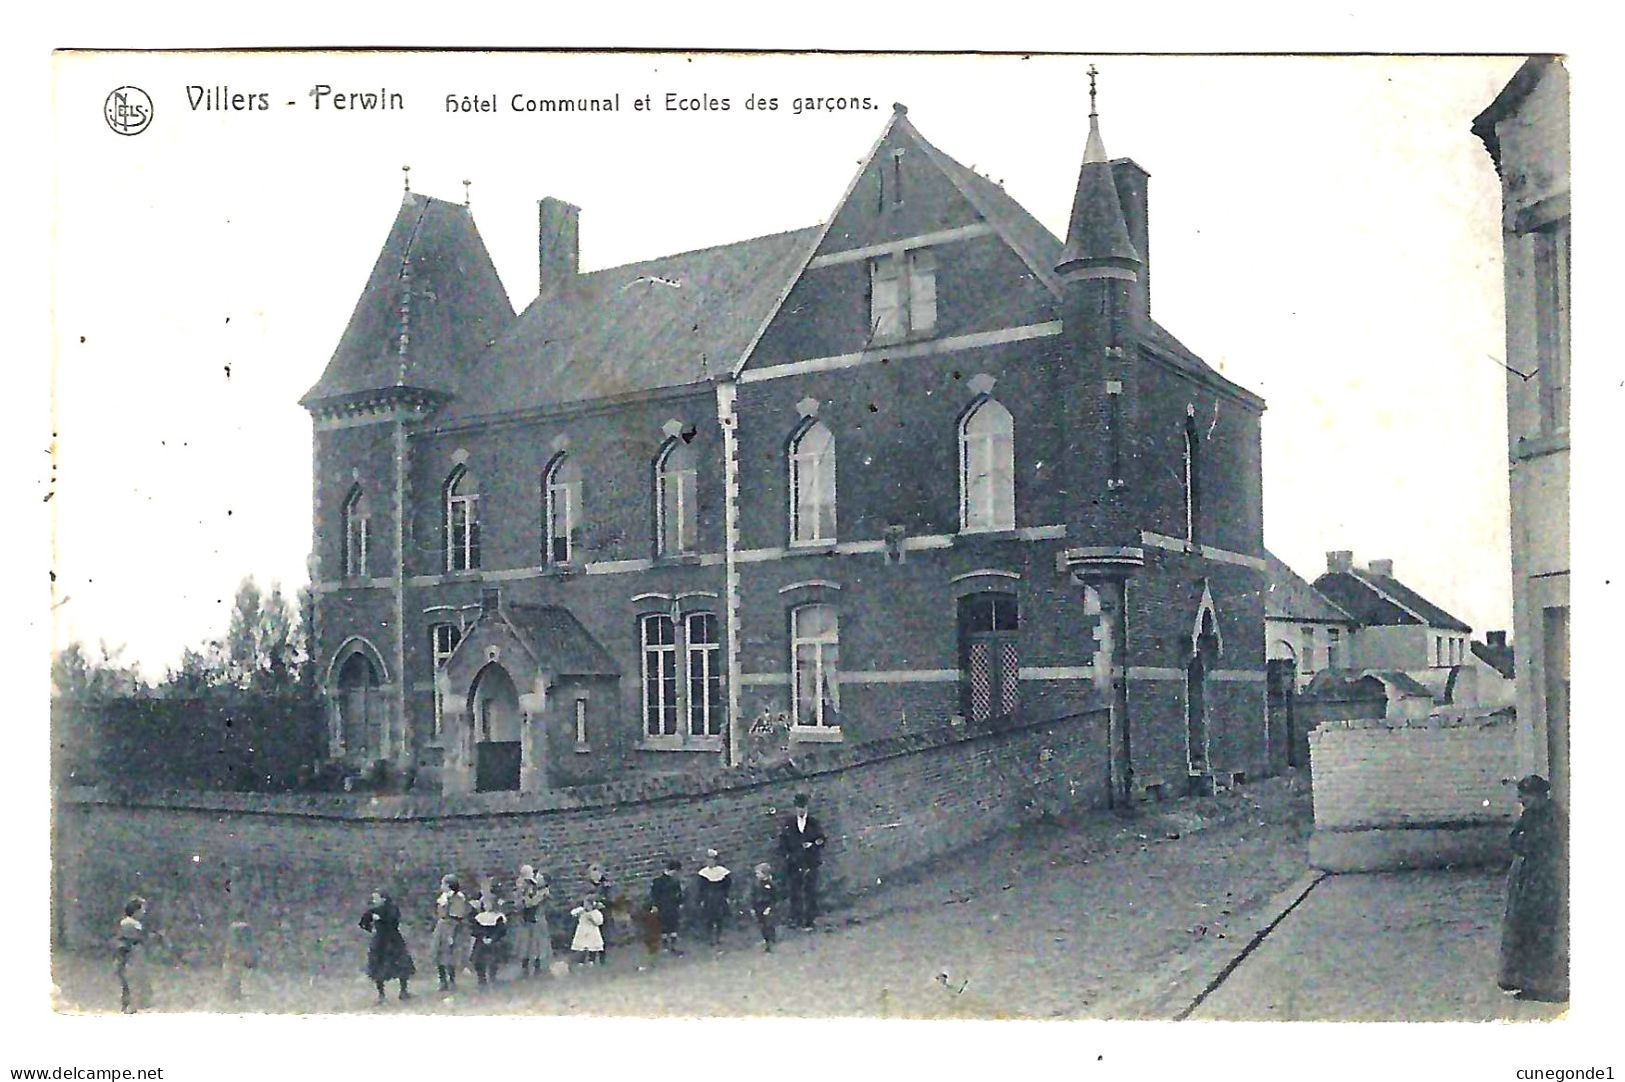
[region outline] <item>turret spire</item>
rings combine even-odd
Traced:
[[[1142,261],[1130,238],[1112,172],[1100,134],[1097,106],[1097,71],[1092,64],[1088,72],[1090,87],[1089,129],[1065,245],[1055,270],[1064,277],[1135,279]]]

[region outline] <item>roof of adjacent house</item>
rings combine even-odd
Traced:
[[[1265,599],[1265,616],[1269,619],[1322,622],[1354,625],[1359,622],[1349,613],[1318,591],[1276,556],[1266,551],[1266,571],[1269,584]]]
[[[408,191],[339,342],[320,379],[301,400],[303,405],[389,387],[411,387],[450,393],[463,391],[464,376],[481,359],[488,348],[513,322],[513,309],[467,207]]]
[[[1471,639],[1469,644],[1472,654],[1497,671],[1504,679],[1515,679],[1515,648],[1511,646],[1497,646]]]
[[[620,676],[620,670],[608,652],[574,616],[569,610],[562,607],[504,603],[500,611],[510,624],[533,645],[541,668],[551,676]]]
[[[1421,596],[1392,577],[1357,569],[1324,574],[1315,580],[1313,587],[1364,625],[1385,626],[1421,624],[1431,627],[1470,633],[1471,626]]]

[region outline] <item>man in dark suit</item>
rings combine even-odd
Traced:
[[[826,841],[825,835],[817,820],[808,812],[809,798],[803,793],[794,797],[794,816],[784,824],[779,837],[780,850],[784,859],[792,921],[804,929],[812,929],[817,913],[817,877]]]

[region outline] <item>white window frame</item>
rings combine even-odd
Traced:
[[[803,426],[792,441],[789,458],[789,498],[790,536],[792,544],[817,544],[836,540],[838,526],[836,443],[832,431],[821,422],[813,420]],[[820,433],[825,442],[821,450],[805,451],[809,439]],[[807,514],[803,514],[802,497],[809,491],[812,495]],[[826,508],[828,521],[826,534],[825,513]]]
[[[969,409],[961,420],[958,428],[960,488],[960,530],[965,533],[1002,531],[1015,529],[1016,517],[1014,418],[1010,411],[994,398],[984,397]],[[1004,417],[1007,426],[1002,430],[972,433],[973,425],[984,413],[988,417]],[[985,468],[979,476],[972,476],[977,454],[984,456]],[[1008,485],[1008,500],[1000,501],[1000,480]]]
[[[1327,669],[1334,669],[1344,667],[1341,663],[1342,633],[1340,628],[1327,628]]]
[[[574,725],[575,747],[577,751],[585,751],[589,749],[586,709],[587,701],[585,697],[578,696],[574,701]]]
[[[550,566],[570,565],[575,555],[575,537],[580,524],[581,478],[579,469],[567,453],[560,453],[549,465],[544,473],[543,484],[544,509],[543,522],[544,563]],[[559,539],[563,541],[562,559],[554,542]],[[567,469],[571,476],[563,476]]]
[[[1532,272],[1535,315],[1537,400],[1540,432],[1547,434],[1561,433],[1569,428],[1571,389],[1569,299],[1570,278],[1569,265],[1569,224],[1566,218],[1531,234]]]
[[[890,342],[928,335],[936,330],[938,310],[936,280],[937,264],[935,254],[928,248],[917,248],[879,256],[869,262],[871,339],[876,342]]]
[[[1196,543],[1199,514],[1198,483],[1198,460],[1199,448],[1198,437],[1194,426],[1187,417],[1183,433],[1183,492],[1185,536],[1187,541]]]
[[[723,735],[725,712],[720,666],[720,622],[715,614],[710,612],[690,612],[684,614],[682,622],[686,663],[682,692],[685,699],[682,712],[687,721],[685,732],[688,739],[709,739]],[[696,641],[694,630],[697,621],[710,621],[711,634],[709,640]],[[699,703],[693,698],[697,674],[703,691]],[[700,709],[698,718],[703,731],[695,733],[696,707]]]
[[[370,516],[367,510],[365,490],[358,485],[353,487],[345,502],[343,510],[343,572],[345,578],[363,578],[367,575]]]
[[[792,729],[824,733],[840,733],[839,670],[839,614],[835,607],[827,603],[814,603],[796,607],[791,614],[791,649],[790,656]],[[804,718],[801,705],[802,675],[800,666],[803,646],[812,653],[812,677],[819,692],[813,696],[813,718]],[[801,625],[808,613],[821,610],[829,612],[830,618],[828,630],[816,633],[805,633]],[[821,691],[827,687],[830,692],[828,705],[835,717],[826,716],[826,700]]]
[[[439,684],[438,675],[446,662],[455,651],[462,637],[462,629],[459,624],[442,622],[430,625],[432,671],[436,676],[434,694],[432,736],[439,737],[443,731],[444,703]],[[442,631],[447,632],[450,640],[449,645],[443,648],[441,643]]]
[[[669,613],[645,613],[639,617],[642,735],[646,741],[670,741],[682,735],[681,680],[678,673],[677,623]],[[666,643],[651,642],[650,629],[660,620],[670,627],[670,641]],[[655,685],[655,698],[651,700],[651,658],[660,670]],[[658,719],[661,732],[651,731],[651,719]],[[666,673],[668,664],[670,673],[670,698],[668,702]],[[664,731],[668,713],[671,720],[671,732]]]
[[[664,444],[656,461],[655,480],[657,551],[660,556],[677,556],[694,552],[697,546],[697,456],[688,442],[673,437]],[[668,502],[674,506],[677,521],[673,530]],[[683,455],[688,464],[672,462],[673,455]]]
[[[444,525],[446,540],[446,573],[456,573],[478,570],[480,563],[479,540],[479,492],[460,492],[459,488],[465,483],[474,484],[471,473],[460,465],[448,478],[444,488]],[[461,510],[461,533],[457,530]]]

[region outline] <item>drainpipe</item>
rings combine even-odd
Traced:
[[[736,556],[739,539],[739,476],[737,422],[737,384],[730,378],[722,378],[716,384],[718,422],[723,435],[724,481],[724,552],[725,581],[724,600],[727,647],[726,677],[727,695],[727,728],[724,761],[730,768],[743,765],[745,743],[741,713],[740,684],[740,638],[742,626],[738,564]]]

